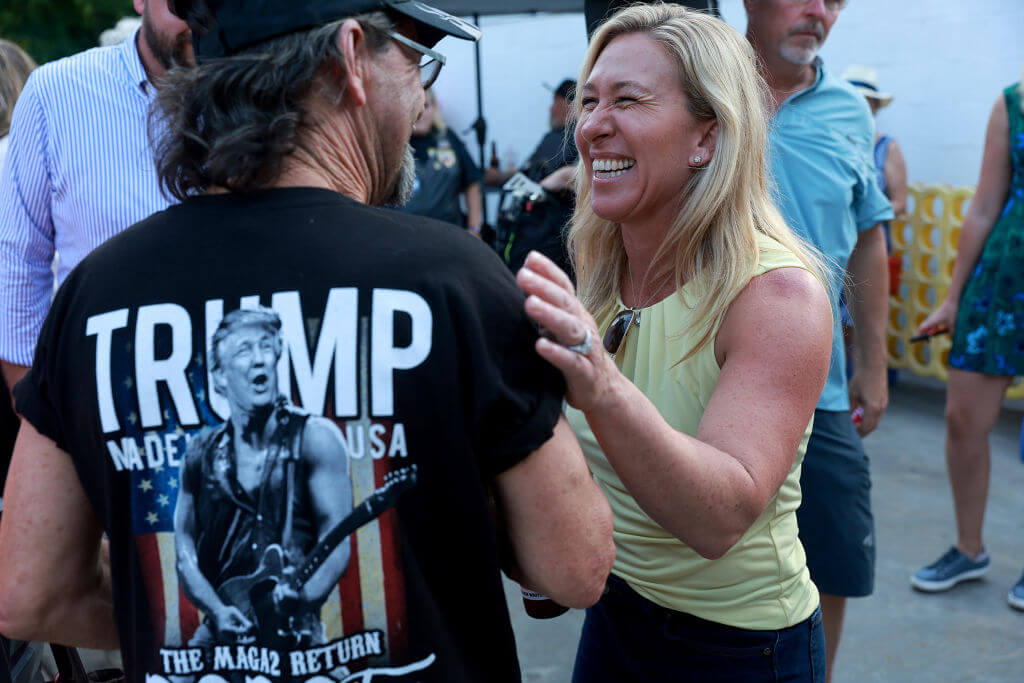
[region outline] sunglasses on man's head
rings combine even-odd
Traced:
[[[617,314],[613,319],[603,337],[603,345],[605,349],[609,354],[616,355],[624,341],[627,333],[631,325],[640,325],[640,310],[626,309]]]

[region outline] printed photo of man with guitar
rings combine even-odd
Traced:
[[[49,310],[31,367],[15,390],[20,425],[0,528],[0,630],[12,638],[122,651],[125,679],[134,683],[521,683],[522,677],[501,571],[566,607],[586,608],[599,601],[614,560],[613,515],[562,412],[566,386],[561,372],[537,354],[538,333],[514,278],[481,242],[438,221],[383,208],[400,202],[415,178],[408,133],[445,58],[435,48],[445,36],[475,42],[479,28],[414,0],[145,0],[189,25],[198,67],[169,70],[155,96],[152,138],[137,140],[165,192],[181,201],[101,244],[68,276]]]
[[[232,411],[226,422],[193,438],[181,467],[181,486],[175,514],[175,537],[179,578],[187,598],[207,616],[188,643],[195,648],[257,641],[283,649],[305,648],[325,641],[319,609],[350,563],[349,534],[393,505],[402,489],[396,486],[390,497],[378,493],[353,513],[348,452],[340,431],[333,422],[298,409],[279,393],[276,366],[282,351],[281,320],[273,309],[238,309],[225,316],[213,336],[209,354],[215,390],[226,398]]]

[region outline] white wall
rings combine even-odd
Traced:
[[[490,139],[496,140],[503,165],[511,152],[516,166],[528,157],[549,127],[548,122],[552,93],[543,86],[544,82],[553,88],[565,78],[575,78],[587,45],[584,17],[580,14],[504,15],[481,18],[480,23],[484,35],[480,42],[483,83],[483,111],[488,124],[487,160],[490,160]],[[449,38],[441,42],[438,49],[448,57],[448,62],[434,87],[449,126],[461,134],[476,118],[476,86],[473,48],[466,42]],[[478,149],[474,132],[462,136],[475,159]]]
[[[881,89],[896,96],[891,105],[878,113],[878,129],[895,137],[905,152],[910,182],[947,183],[955,186],[976,184],[980,167],[986,125],[994,101],[1004,87],[1018,79],[1024,66],[1024,0],[850,0],[832,29],[821,55],[827,67],[838,75],[853,62],[877,68]],[[739,30],[745,30],[746,19],[741,0],[719,0],[724,18]]]
[[[910,181],[972,186],[977,181],[986,124],[991,107],[1001,89],[1018,78],[1024,65],[1024,0],[851,0],[832,30],[822,54],[827,67],[839,75],[851,63],[865,64],[878,69],[881,88],[896,95],[892,104],[878,115],[879,129],[898,138],[907,159]],[[485,117],[489,125],[488,138],[497,140],[502,159],[511,147],[517,163],[527,156],[545,131],[551,94],[542,87],[543,81],[553,86],[566,77],[575,77],[586,46],[583,14],[559,15],[512,15],[480,18],[485,37],[481,41]],[[447,39],[438,48],[448,56],[448,63],[435,87],[451,128],[461,133],[476,117],[474,51],[466,42]],[[742,33],[747,23],[741,0],[719,0],[723,18]],[[477,146],[471,134],[463,136],[475,157]]]

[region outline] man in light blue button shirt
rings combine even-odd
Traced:
[[[888,309],[888,278],[885,239],[880,223],[893,217],[891,205],[877,185],[872,157],[874,126],[868,107],[857,91],[825,70],[817,54],[847,0],[744,0],[748,16],[747,36],[756,51],[775,106],[771,137],[771,160],[780,210],[792,228],[830,258],[838,268],[833,277],[836,308],[845,275],[849,284],[848,300],[855,327],[855,375],[846,383],[843,339],[838,317],[835,323],[830,375],[815,412],[814,427],[800,475],[803,501],[797,517],[811,577],[819,589],[826,636],[829,679],[841,632],[846,598],[867,595],[873,591],[875,551],[868,462],[859,438],[873,431],[887,406],[886,361],[886,324]]]
[[[93,49],[38,67],[29,79],[17,102],[10,129],[8,157],[0,176],[0,357],[4,378],[10,388],[24,375],[32,361],[36,340],[49,307],[53,284],[51,265],[56,251],[60,253],[58,284],[96,246],[138,221],[169,205],[159,188],[148,133],[147,116],[157,83],[173,63],[193,63],[191,35],[186,24],[170,12],[167,0],[134,0],[134,7],[142,16],[142,27],[121,45]],[[125,264],[128,269],[142,264]]]

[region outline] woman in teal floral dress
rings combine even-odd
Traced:
[[[918,334],[949,330],[953,339],[946,399],[946,458],[957,524],[957,543],[934,563],[918,571],[911,578],[912,586],[926,592],[946,591],[964,580],[980,578],[989,568],[990,560],[981,538],[990,475],[989,434],[997,420],[1005,392],[1015,375],[1024,375],[1024,103],[1024,73],[1020,82],[1005,89],[995,103],[989,120],[979,184],[962,226],[958,252],[949,289],[939,307],[919,327]],[[1024,611],[1024,575],[1008,594],[1009,605]]]

